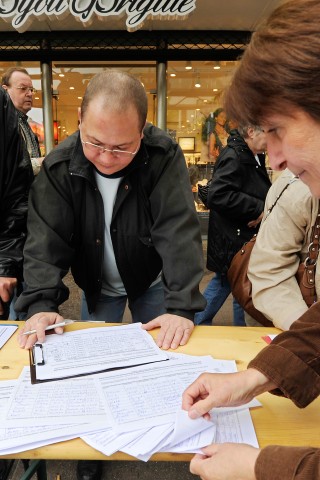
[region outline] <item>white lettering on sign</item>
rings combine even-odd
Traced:
[[[142,27],[143,22],[149,15],[168,18],[184,18],[196,9],[196,0],[4,0],[0,1],[0,15],[3,20],[7,21],[12,18],[12,26],[20,32],[25,32],[30,25],[33,17],[37,17],[41,19],[52,16],[65,16],[70,13],[83,23],[88,22],[94,14],[101,18],[113,15],[121,15],[127,13],[126,27],[130,32]]]

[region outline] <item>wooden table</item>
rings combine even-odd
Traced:
[[[260,447],[272,444],[297,446],[300,445],[309,445],[320,447],[319,427],[320,423],[320,398],[303,410],[297,408],[288,400],[266,393],[258,397],[264,408],[251,409],[251,413]],[[209,354],[218,359],[235,359],[239,370],[245,369],[248,363],[266,344],[262,337],[263,335],[279,333],[280,331],[274,328],[232,327],[196,327],[188,344],[175,351],[195,355],[205,355]],[[39,448],[1,457],[2,458],[79,460],[77,459],[118,460],[137,460],[128,455],[120,452],[109,457],[105,456],[85,443],[80,438],[46,446]],[[28,352],[19,348],[17,342],[18,331],[0,351],[0,380],[19,378],[23,366],[29,365]],[[164,461],[190,461],[192,454],[156,453],[151,460]],[[82,322],[67,326],[66,331],[82,328],[102,327],[99,323]],[[157,331],[153,331],[151,335],[156,336]],[[15,322],[20,325],[25,322]]]

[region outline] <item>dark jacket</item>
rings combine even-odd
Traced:
[[[209,189],[207,203],[210,210],[208,236],[207,266],[210,270],[221,273],[226,273],[232,259],[235,254],[241,247],[248,240],[258,231],[258,227],[250,229],[247,225],[249,221],[256,220],[263,211],[265,198],[271,184],[265,166],[264,155],[259,155],[261,166],[259,166],[252,152],[244,140],[237,131],[233,130],[227,141],[227,145],[221,152],[215,165],[213,179]]]
[[[162,270],[165,293],[165,306],[168,312],[192,319],[195,311],[203,309],[205,302],[198,287],[203,271],[203,260],[199,222],[196,214],[185,161],[180,147],[161,130],[150,125],[145,128],[140,150],[129,165],[121,172],[123,177],[118,188],[110,230],[117,266],[129,299],[134,300],[146,291]],[[28,287],[16,303],[17,310],[28,311],[28,316],[41,311],[57,311],[59,305],[68,298],[68,290],[61,280],[71,266],[76,284],[84,290],[90,312],[94,310],[101,292],[102,262],[104,247],[104,212],[102,198],[95,181],[93,166],[84,155],[78,131],[51,152],[46,158],[42,169],[32,186],[29,209],[28,238],[25,249],[25,279]]]
[[[29,188],[33,179],[32,169],[30,163],[24,159],[22,151],[22,144],[19,132],[17,112],[8,94],[0,86],[0,276],[22,279],[23,248],[26,236],[26,226]]]

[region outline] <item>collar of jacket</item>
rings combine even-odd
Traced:
[[[227,142],[227,146],[235,150],[235,152],[239,155],[239,159],[241,163],[250,163],[248,164],[258,165],[256,161],[255,156],[244,139],[237,130],[232,130],[228,138]],[[265,154],[259,152],[258,156],[262,167],[265,161]]]

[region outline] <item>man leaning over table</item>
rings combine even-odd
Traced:
[[[196,214],[185,160],[181,148],[164,132],[146,122],[147,110],[147,95],[140,81],[131,75],[110,69],[92,78],[85,92],[79,116],[79,130],[62,143],[48,155],[32,187],[29,199],[28,234],[24,254],[24,276],[27,287],[17,301],[15,309],[29,313],[23,331],[36,329],[36,334],[19,337],[20,346],[29,349],[36,340],[43,341],[45,337],[45,327],[62,321],[57,309],[68,297],[68,290],[62,280],[70,268],[76,283],[84,292],[81,318],[121,323],[127,299],[134,322],[141,321],[146,330],[161,327],[156,340],[159,347],[166,349],[186,344],[194,328],[193,319],[195,312],[203,309],[205,301],[198,289],[203,272],[203,257],[199,222]],[[98,478],[102,470],[94,468],[78,471],[78,478],[89,480]],[[63,333],[60,326],[54,332]]]
[[[142,321],[146,330],[161,327],[156,343],[163,348],[176,348],[187,343],[193,329],[193,314],[204,307],[205,301],[198,289],[203,271],[203,258],[200,228],[194,205],[186,164],[181,148],[163,131],[146,123],[147,97],[141,82],[132,76],[113,69],[94,76],[86,89],[79,116],[79,130],[49,154],[31,190],[29,202],[28,236],[24,252],[24,271],[27,287],[17,301],[16,308],[29,314],[24,330],[37,329],[37,334],[20,337],[20,345],[28,349],[37,339],[44,340],[44,328],[62,320],[57,307],[68,298],[68,290],[62,281],[70,266],[76,283],[85,291],[81,318],[121,323],[127,298],[134,321]]]

